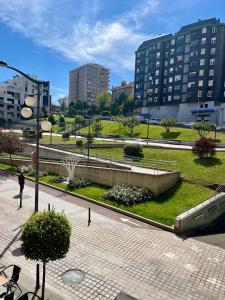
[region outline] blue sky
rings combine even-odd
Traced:
[[[87,62],[102,64],[111,70],[111,85],[118,85],[122,79],[129,81],[133,80],[134,74],[134,52],[142,41],[159,34],[174,33],[183,25],[191,23],[197,20],[216,16],[225,22],[225,0],[127,0],[0,0],[0,35],[1,39],[0,54],[0,60],[6,60],[8,64],[18,68],[29,74],[36,74],[40,79],[51,81],[51,92],[53,96],[53,101],[57,102],[58,98],[68,94],[68,71]],[[0,82],[14,75],[11,71],[0,68]]]

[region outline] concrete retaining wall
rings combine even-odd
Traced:
[[[225,213],[225,193],[220,193],[214,197],[207,200],[193,208],[180,215],[176,217],[175,222],[175,231],[180,234],[191,233],[204,227],[208,225],[214,221],[223,214]]]
[[[151,190],[154,195],[157,196],[171,188],[180,178],[180,172],[170,172],[162,174],[155,174],[155,175],[136,172],[128,170],[112,169],[100,167],[86,166],[77,166],[75,170],[75,176],[82,177],[92,182],[110,186],[121,184],[133,185],[141,187],[145,187]],[[47,171],[51,173],[67,176],[67,172],[65,168],[60,163],[46,162],[40,161],[40,169],[43,171]],[[30,165],[32,161],[19,159],[14,159],[13,161],[14,165],[20,166],[23,165]],[[0,159],[0,162],[10,163],[10,159]]]

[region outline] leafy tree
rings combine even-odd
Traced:
[[[140,124],[138,120],[134,117],[127,117],[129,118],[122,119],[122,123],[125,128],[127,128],[128,132],[129,130],[129,134],[132,138],[133,135],[133,132],[134,128]]]
[[[116,102],[115,102],[111,104],[110,109],[110,114],[114,116],[121,114],[120,113],[120,105]]]
[[[67,140],[70,138],[70,132],[64,132],[62,135],[62,139]]]
[[[44,300],[45,288],[45,281],[46,265],[49,261],[53,261],[64,258],[69,249],[70,243],[71,231],[71,227],[67,219],[64,214],[58,213],[54,211],[43,212],[35,214],[28,220],[24,226],[23,231],[21,236],[22,244],[21,249],[27,260],[28,259],[40,261],[43,263],[42,297]]]
[[[98,135],[100,135],[98,134],[102,131],[103,127],[102,122],[101,124],[100,120],[95,120],[91,125],[91,127],[94,133]]]
[[[215,129],[215,125],[214,124],[209,122],[202,121],[200,122],[196,122],[193,124],[193,128],[197,130],[200,137],[202,138],[206,138],[210,131],[213,131]]]
[[[204,137],[199,140],[195,142],[195,144],[192,149],[193,154],[198,156],[200,158],[204,158],[211,157],[215,156],[216,152],[216,144],[213,142],[209,140]]]
[[[139,157],[143,157],[144,156],[143,153],[143,149],[142,145],[138,144],[128,144],[124,146],[124,154],[127,156]]]
[[[177,123],[176,119],[172,118],[164,118],[166,119],[162,119],[160,123],[161,126],[164,127],[167,134],[170,133],[170,128],[176,126]]]
[[[51,114],[48,116],[48,120],[52,125],[53,127],[56,123],[55,118],[53,114]]]
[[[109,103],[111,99],[111,95],[109,94],[110,93],[106,91],[102,93],[103,94],[98,95],[96,99],[96,103],[100,113],[104,112],[103,111],[107,110],[107,109],[109,105]]]
[[[80,140],[76,140],[76,146],[79,147],[81,152],[83,152],[84,142],[82,139]]]
[[[60,109],[63,114],[65,115],[67,110],[66,102],[67,101],[63,100],[60,105]]]
[[[41,111],[43,115],[44,118],[46,118],[48,114],[48,110],[46,106],[45,105],[41,107]]]
[[[76,134],[77,127],[81,127],[85,122],[85,120],[83,116],[82,115],[78,115],[76,116],[75,116],[74,120],[74,124],[75,136]]]
[[[11,165],[13,164],[12,159],[12,155],[18,152],[22,152],[24,148],[24,144],[17,134],[13,132],[6,132],[0,131],[0,152],[8,153],[10,157]]]
[[[62,130],[63,129],[66,127],[65,119],[63,115],[60,115],[59,120],[59,126]]]

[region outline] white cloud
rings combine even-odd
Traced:
[[[87,0],[77,1],[75,5],[73,0],[63,1],[63,6],[60,1],[52,0],[13,0],[13,6],[11,0],[0,0],[0,20],[8,25],[14,30],[22,34],[28,38],[32,38],[38,44],[57,52],[78,64],[93,62],[102,64],[106,66],[116,73],[134,69],[134,52],[142,41],[149,37],[139,31],[140,24],[140,20],[156,10],[159,4],[158,0],[144,0],[137,6],[132,8],[125,14],[110,17],[110,20],[103,17],[96,22],[96,15],[101,15],[103,9],[100,4],[100,0],[95,0],[91,2]]]

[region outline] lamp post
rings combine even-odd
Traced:
[[[16,68],[9,66],[6,62],[2,61],[0,61],[0,67],[4,67],[15,71],[37,85],[37,103],[36,110],[37,108],[36,128],[36,157],[35,161],[36,165],[35,186],[35,207],[33,211],[38,212],[39,192],[39,144],[40,124],[40,102],[41,90],[42,84],[46,82],[44,81],[38,80],[34,78],[33,78],[21,71]],[[28,112],[28,108],[25,108],[24,112],[24,116],[30,117],[31,115],[30,116]]]

